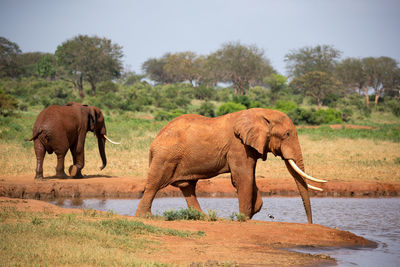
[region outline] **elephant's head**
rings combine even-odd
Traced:
[[[267,160],[267,153],[270,152],[276,156],[280,156],[284,161],[290,173],[294,178],[298,187],[305,209],[309,223],[312,223],[312,217],[311,208],[308,191],[310,189],[322,191],[322,189],[306,184],[305,178],[317,182],[326,182],[326,181],[314,178],[304,173],[305,172],[301,149],[296,130],[294,125],[287,115],[279,111],[255,108],[247,110],[241,113],[235,125],[234,129],[236,136],[241,139],[242,143],[253,148],[263,160]]]

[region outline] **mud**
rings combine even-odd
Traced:
[[[145,185],[145,179],[137,177],[116,177],[86,176],[82,179],[62,179],[50,178],[43,180],[36,180],[26,174],[25,176],[6,176],[0,177],[0,196],[15,198],[30,199],[49,200],[59,198],[141,198]],[[319,192],[311,191],[311,196],[316,197],[400,197],[400,182],[353,182],[331,181],[329,183],[322,185],[324,192]],[[196,192],[198,197],[236,197],[236,192],[229,178],[213,178],[215,179],[199,180]],[[275,179],[256,177],[257,184],[262,196],[298,196],[298,191],[293,179]],[[169,185],[158,193],[156,197],[182,197],[180,190]]]

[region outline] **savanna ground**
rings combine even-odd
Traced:
[[[258,264],[273,266],[289,266],[310,265],[335,262],[328,257],[319,255],[305,255],[279,249],[296,246],[314,246],[369,245],[366,241],[345,232],[316,225],[311,225],[248,221],[243,223],[221,220],[214,222],[203,221],[199,222],[183,221],[173,222],[125,217],[110,213],[65,210],[37,200],[1,198],[0,203],[0,228],[2,240],[1,244],[0,265],[117,265],[187,265],[194,263],[200,266]],[[54,184],[73,191],[71,197],[80,189],[79,196],[84,196],[83,191],[106,196],[104,189],[108,184],[114,184],[114,190],[121,192],[143,188],[148,166],[148,149],[153,139],[166,122],[153,121],[148,113],[116,113],[106,112],[106,123],[109,137],[122,143],[118,146],[107,143],[106,150],[109,165],[102,171],[98,171],[101,164],[95,137],[88,132],[86,146],[86,163],[83,173],[87,179],[78,179],[34,181],[35,159],[32,143],[23,140],[31,137],[31,129],[39,110],[31,110],[11,119],[3,118],[0,131],[0,195],[7,196],[16,191],[23,190],[12,197],[46,198],[45,190],[54,190]],[[356,124],[372,127],[368,129],[348,128],[332,129],[328,126],[299,129],[299,136],[307,172],[315,177],[328,180],[327,190],[357,191],[365,185],[388,186],[399,196],[400,172],[400,120],[388,114],[373,113],[371,119]],[[278,192],[280,188],[291,187],[295,192],[295,185],[281,159],[270,154],[266,162],[259,161],[256,174],[260,189],[266,192],[272,188]],[[222,175],[205,183],[199,189],[204,190],[234,192],[228,175]],[[47,177],[55,174],[56,155],[46,155],[43,174]],[[65,166],[71,165],[71,155],[67,154]],[[33,185],[33,194],[29,194],[28,185]],[[54,192],[46,197],[56,196]],[[43,193],[38,195],[35,190]]]

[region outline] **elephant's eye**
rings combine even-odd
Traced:
[[[290,131],[288,131],[284,134],[284,138],[288,138],[290,135]]]

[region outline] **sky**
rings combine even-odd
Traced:
[[[141,0],[97,0],[0,0],[0,36],[18,44],[22,52],[45,52],[54,53],[60,44],[80,34],[92,36],[105,37],[122,46],[124,55],[123,62],[125,68],[142,74],[141,66],[147,59],[160,57],[169,52],[193,51],[198,55],[207,55],[220,49],[225,42],[239,42],[245,45],[254,45],[264,50],[264,54],[279,73],[286,75],[284,56],[290,52],[307,46],[330,45],[342,52],[342,59],[348,57],[388,56],[400,62],[400,0],[241,0]]]

